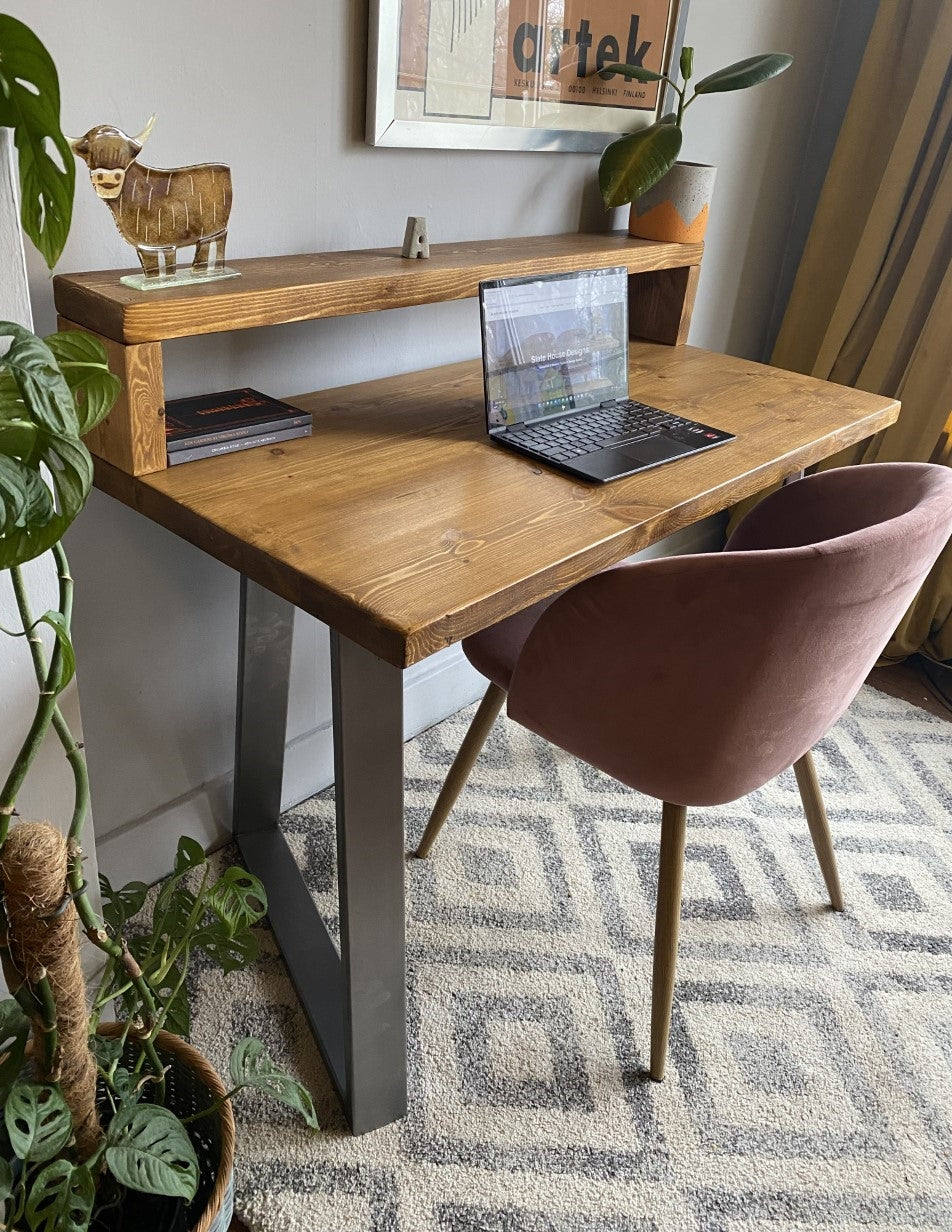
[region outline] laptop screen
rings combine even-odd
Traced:
[[[493,280],[479,284],[488,428],[493,429],[565,412],[592,408],[609,399],[628,397],[627,269],[620,267],[527,278]]]

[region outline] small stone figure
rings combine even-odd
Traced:
[[[406,258],[428,258],[430,254],[427,232],[426,218],[422,216],[409,216],[407,220],[402,256]]]
[[[121,236],[135,248],[145,276],[158,279],[176,274],[176,249],[196,244],[191,270],[197,275],[213,274],[224,266],[225,243],[232,200],[231,168],[222,164],[202,164],[172,169],[157,169],[139,165],[136,160],[156,120],[153,114],[143,132],[133,139],[114,126],[100,125],[89,130],[83,137],[69,140],[74,153],[87,164],[94,190],[108,204]]]

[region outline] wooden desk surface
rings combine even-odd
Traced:
[[[897,401],[694,348],[632,343],[632,392],[646,401],[733,432],[736,442],[606,485],[587,485],[490,444],[484,430],[481,364],[476,361],[290,398],[314,413],[314,434],[271,449],[265,447],[186,464],[136,479],[96,459],[97,486],[327,623],[392,664],[406,666],[520,609],[887,426],[899,416]]]
[[[144,292],[121,285],[117,270],[56,276],[53,283],[57,311],[65,318],[121,343],[137,343],[460,299],[477,295],[480,280],[618,265],[636,274],[699,264],[703,246],[631,239],[625,232],[603,235],[578,234],[508,238],[432,245],[429,260],[403,259],[399,248],[334,252],[245,259],[228,262],[242,277]]]

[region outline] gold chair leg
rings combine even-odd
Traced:
[[[674,990],[681,905],[687,807],[663,802],[652,981],[650,1077],[656,1081],[664,1079]]]
[[[492,682],[481,702],[437,799],[418,848],[414,854],[418,858],[425,858],[431,849],[469,776],[493,724],[501,709],[507,692]]]
[[[844,904],[830,828],[816,771],[811,752],[807,751],[793,766],[811,837],[833,908],[837,911],[844,911]]]

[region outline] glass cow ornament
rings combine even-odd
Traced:
[[[155,122],[154,114],[142,132],[133,138],[111,125],[97,125],[80,138],[68,139],[73,152],[87,164],[93,188],[106,203],[123,238],[135,248],[144,275],[122,277],[121,282],[144,289],[238,275],[224,264],[226,238],[232,202],[231,168],[223,164],[207,163],[170,169],[150,168],[136,161]],[[195,245],[195,253],[188,271],[177,272],[177,250]]]

